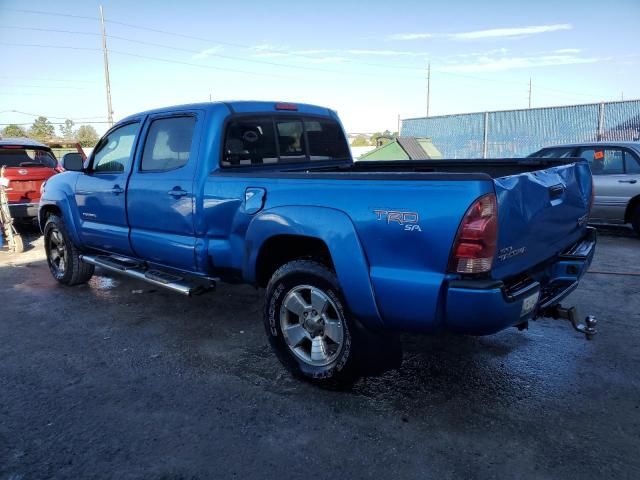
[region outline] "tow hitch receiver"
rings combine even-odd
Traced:
[[[592,340],[597,331],[596,329],[597,321],[594,315],[589,315],[585,317],[584,323],[580,322],[577,309],[574,307],[565,308],[558,304],[543,311],[542,314],[543,316],[555,319],[562,319],[569,320],[575,330],[584,334],[587,340]]]

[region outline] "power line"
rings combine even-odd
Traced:
[[[193,40],[245,49],[255,51],[254,47],[249,45],[217,40],[158,29],[112,20],[105,20],[106,23],[123,26],[130,28],[157,33]],[[365,62],[357,60],[347,59],[347,63],[351,63],[384,68],[394,68],[409,69],[417,71],[421,70],[419,66],[397,65],[393,65],[370,62]],[[81,16],[51,12],[21,9],[6,9],[18,12],[66,17],[99,20],[98,17]],[[295,52],[290,51],[278,50],[277,53],[281,53],[288,56],[309,59],[315,59],[316,57]],[[61,33],[75,33],[91,35],[87,32],[58,31]],[[13,27],[11,28],[29,29],[33,28],[19,27]],[[39,30],[46,31],[44,28]]]
[[[101,116],[81,117],[72,118],[59,116],[49,115],[37,114],[16,110],[5,110],[0,112],[0,114],[7,113],[16,113],[30,116],[35,117],[39,117],[41,116],[54,119],[58,119],[65,120],[69,119],[74,120],[90,120],[92,119],[105,118]]]
[[[94,20],[98,20],[98,17],[85,16],[59,13],[55,12],[48,12],[36,10],[26,9],[4,8],[7,10],[23,13],[40,14],[44,15],[57,16],[71,18],[85,19]]]
[[[17,126],[29,126],[34,125],[31,123],[0,123],[0,126],[16,125]],[[84,121],[80,123],[83,124],[107,124],[110,122],[106,121]],[[54,125],[65,125],[65,122],[49,122],[49,124]]]
[[[183,38],[246,49],[255,51],[254,47],[247,45],[217,40],[159,29],[113,20],[105,20],[105,23],[124,26],[130,28],[157,33]],[[483,81],[517,85],[522,85],[521,82],[500,79],[480,77],[439,70],[437,68],[433,70],[438,74]],[[6,8],[9,10],[24,13],[93,20],[99,20],[99,17],[86,16],[28,9],[22,9]],[[397,69],[421,70],[420,66],[396,65],[384,64],[347,59],[347,63]],[[305,66],[298,67],[272,62],[267,62],[254,59],[245,59],[217,54],[209,54],[213,56],[220,56],[234,60],[270,64],[292,68],[307,69],[313,69],[319,71],[330,71],[327,69],[321,69]],[[536,86],[538,89],[558,92],[573,96],[580,96],[594,98],[602,98],[602,94],[592,94],[554,89],[549,87]],[[288,56],[309,59],[318,59],[316,57],[279,49],[277,52]],[[123,40],[166,48],[180,49],[177,47],[173,47],[120,37],[111,36]],[[80,32],[57,30],[61,33],[68,33],[84,35],[98,35],[87,32]],[[55,47],[82,50],[94,50],[88,48],[74,47]],[[42,31],[47,31],[47,29],[41,29],[22,27],[9,27],[11,28],[30,29]],[[149,57],[149,59],[168,62],[170,60]],[[330,72],[344,74],[344,72],[335,70]],[[182,64],[195,66],[199,65],[182,62]],[[187,50],[191,53],[201,53],[191,50]],[[126,55],[134,55],[123,52],[119,53]],[[244,72],[238,71],[238,73],[255,73],[253,72]],[[140,55],[139,58],[147,58]],[[13,46],[21,46],[17,44]]]
[[[206,56],[228,59],[228,60],[260,64],[300,70],[318,71],[320,72],[344,74],[343,70],[332,69],[305,65],[294,65],[271,61],[258,59],[246,58],[212,52],[208,52]],[[202,53],[202,51],[141,40],[115,35],[105,35],[109,38],[128,42],[178,51],[197,55]],[[47,31],[61,33],[86,35],[99,36],[100,34],[94,34],[87,32],[78,32],[67,30],[48,29],[25,27],[7,27],[22,30]],[[352,72],[349,74],[369,76],[370,74],[362,72]],[[299,57],[309,60],[314,60],[315,57],[299,55]],[[386,68],[396,68],[391,65],[381,65],[376,64],[376,66],[382,66]],[[105,23],[115,23],[110,21],[105,20]],[[412,78],[423,78],[418,76],[411,77]],[[252,47],[243,47],[247,49]],[[406,67],[413,69],[415,67]],[[0,26],[1,29],[6,27]]]
[[[96,83],[90,80],[68,79],[58,79],[47,77],[47,82],[55,82],[78,83]],[[12,76],[0,75],[0,79],[19,80],[33,80],[33,76],[26,76],[22,77],[18,76]]]
[[[210,39],[132,24],[111,20],[105,20],[105,23],[109,23],[135,29],[206,42],[256,51],[254,47],[241,44]],[[256,59],[250,59],[214,53],[210,53],[206,55],[238,61],[242,61],[291,68],[321,71],[332,73],[345,73],[342,71],[334,70],[309,66],[297,66]],[[439,70],[437,68],[433,70],[441,75],[458,77],[495,83],[495,82],[514,85],[522,85],[517,81],[482,77]],[[119,36],[108,35],[108,37],[124,41],[197,54],[202,51],[188,49],[166,45]],[[420,66],[414,66],[391,64],[384,64],[346,59],[346,63],[372,66],[390,69],[406,69],[420,71]],[[29,27],[1,26],[0,28],[5,28],[85,35],[96,36],[101,35],[97,33]],[[602,98],[602,94],[595,94],[571,91],[566,91],[537,85],[538,89],[557,92],[573,96],[579,96],[593,98]],[[26,13],[30,13],[97,20],[98,17],[81,16],[32,10],[18,9],[7,9]],[[317,57],[301,54],[294,52],[277,50],[277,52],[287,56],[303,58],[307,60],[317,59]],[[424,78],[418,76],[410,78]],[[360,75],[369,75],[364,72]]]
[[[54,85],[56,86],[42,85],[29,85],[21,84],[20,83],[19,88],[35,88],[56,89],[62,89],[81,90],[85,90],[85,88],[79,87],[66,86],[62,86]]]
[[[64,49],[84,51],[101,51],[101,49],[99,48],[84,47],[68,46],[53,45],[33,44],[12,43],[6,42],[0,42],[0,45],[22,47],[32,47],[43,48],[60,49]]]

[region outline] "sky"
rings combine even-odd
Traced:
[[[530,78],[532,107],[640,98],[640,53],[637,30],[640,19],[640,0],[470,1],[299,1],[126,1],[114,0],[50,1],[0,0],[0,124],[33,122],[34,115],[45,115],[54,123],[69,118],[78,123],[91,122],[101,134],[108,127],[99,7],[104,6],[114,120],[151,108],[177,104],[232,99],[277,100],[320,104],[337,110],[348,132],[370,132],[397,129],[397,119],[426,116],[427,64],[431,63],[430,116],[528,107]]]

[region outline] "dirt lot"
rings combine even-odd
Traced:
[[[288,377],[267,347],[260,318],[261,294],[250,287],[220,286],[216,294],[188,299],[129,280],[98,273],[87,287],[64,288],[53,282],[43,258],[41,239],[34,240],[30,251],[21,255],[0,255],[0,479],[84,478],[151,479],[234,478],[537,478],[640,478],[640,276],[594,272],[640,272],[640,240],[620,230],[604,231],[592,270],[569,300],[599,317],[601,334],[592,342],[585,341],[564,322],[548,320],[533,323],[528,331],[509,330],[491,337],[406,337],[403,368],[379,378],[362,380],[349,392],[324,391]]]

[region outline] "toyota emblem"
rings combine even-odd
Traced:
[[[18,169],[18,173],[21,175],[26,175],[28,174],[28,170],[24,169],[20,169],[19,171]]]

